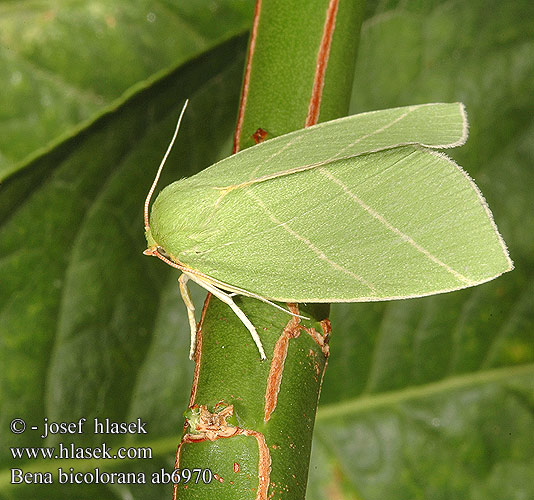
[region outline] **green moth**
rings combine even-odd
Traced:
[[[228,304],[249,330],[264,360],[265,354],[255,328],[231,298],[237,294],[253,297],[279,307],[271,302],[352,302],[400,299],[442,293],[487,282],[514,267],[483,196],[466,172],[437,149],[459,146],[466,142],[468,126],[462,103],[438,103],[397,108],[359,114],[324,123],[271,139],[227,158],[189,178],[176,181],[161,191],[148,217],[149,203],[185,111],[185,104],[174,135],[145,202],[145,228],[148,247],[144,254],[153,255],[181,270],[180,289],[188,310],[191,333],[191,356],[194,349],[196,330],[194,308],[185,284],[190,278]]]

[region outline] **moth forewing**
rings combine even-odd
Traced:
[[[196,282],[228,304],[250,332],[263,359],[265,355],[255,328],[231,297],[236,294],[253,297],[281,308],[270,301],[295,302],[342,302],[387,300],[421,296],[455,290],[487,281],[513,268],[506,249],[479,190],[460,167],[443,155],[434,153],[433,149],[461,145],[467,137],[467,122],[463,105],[455,103],[413,106],[362,114],[324,123],[264,142],[223,160],[194,176],[171,184],[160,193],[152,209],[147,235],[150,253],[183,271],[188,278]],[[182,291],[187,306],[194,346],[194,309],[187,293]],[[185,290],[185,277],[180,283]]]
[[[208,186],[227,188],[274,175],[284,175],[295,169],[304,169],[336,160],[389,149],[400,146],[416,144],[439,149],[456,147],[465,143],[468,131],[468,123],[463,103],[434,103],[367,112],[322,123],[268,140],[223,159],[194,176]]]

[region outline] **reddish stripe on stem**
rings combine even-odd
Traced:
[[[191,394],[190,398],[189,407],[192,407],[195,401],[197,389],[200,367],[202,351],[202,326],[204,321],[204,317],[212,294],[208,294],[204,303],[203,310],[202,308],[201,318],[197,328],[196,344],[194,356],[195,366]]]
[[[252,65],[252,61],[255,49],[256,42],[261,9],[262,0],[257,0],[255,7],[253,23],[250,39],[249,47],[246,64],[242,90],[237,121],[234,137],[233,153],[237,153],[239,150],[239,145],[241,137],[246,105],[250,82],[250,76]]]
[[[264,421],[268,422],[272,413],[275,409],[277,405],[278,396],[280,389],[284,367],[289,345],[290,338],[297,338],[300,334],[300,318],[293,316],[284,329],[281,336],[277,341],[274,348],[272,360],[268,377],[265,396]],[[288,304],[292,313],[299,314],[298,306],[295,304]]]
[[[331,44],[332,39],[335,27],[337,13],[339,0],[330,0],[326,15],[322,38],[317,58],[315,76],[305,126],[308,127],[317,123],[319,118],[321,100],[324,83],[324,79],[327,67]]]
[[[319,334],[314,328],[307,328],[300,323],[299,317],[293,316],[287,324],[275,345],[266,387],[264,413],[264,422],[268,422],[277,405],[282,380],[283,372],[288,351],[289,341],[300,336],[301,330],[309,334],[320,348],[325,358],[325,363],[321,377],[321,385],[329,354],[329,347],[328,343],[331,330],[329,320],[325,319],[320,322],[324,333],[324,335]],[[288,307],[293,314],[299,315],[298,304],[289,303]]]

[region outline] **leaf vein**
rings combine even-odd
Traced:
[[[334,402],[319,408],[317,414],[317,421],[328,421],[333,418],[341,418],[347,415],[365,412],[377,408],[390,407],[411,401],[415,401],[438,396],[448,392],[459,391],[487,384],[501,384],[515,378],[531,378],[534,368],[534,363],[514,365],[494,369],[467,373],[420,385],[409,385],[402,389],[384,392],[358,396],[339,402]]]

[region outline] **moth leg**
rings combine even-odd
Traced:
[[[235,303],[229,294],[217,288],[206,281],[192,274],[187,273],[190,279],[194,281],[228,305],[243,323],[249,331],[259,351],[261,359],[265,361],[266,356],[259,336],[254,326],[240,308]]]
[[[189,276],[184,273],[182,273],[178,280],[179,282],[180,292],[183,300],[186,307],[189,321],[190,329],[190,333],[191,337],[189,359],[193,359],[194,354],[196,345],[196,336],[197,332],[195,314],[195,308],[190,296],[189,291],[187,287],[187,281],[189,280]]]

